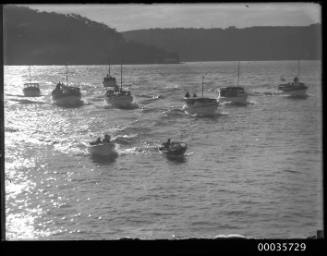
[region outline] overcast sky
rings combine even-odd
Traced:
[[[95,21],[103,23],[119,31],[123,31],[139,29],[156,28],[192,27],[197,28],[225,28],[231,26],[241,27],[262,26],[304,26],[314,23],[321,22],[320,7],[318,4],[308,3],[270,3],[242,4],[238,3],[222,4],[204,4],[199,4],[101,4],[78,4],[74,5],[70,4],[38,5],[23,5],[43,11],[52,11],[60,13],[76,13]]]

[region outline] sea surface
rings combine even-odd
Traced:
[[[297,63],[293,61],[270,61],[244,62],[240,64],[240,83],[249,93],[248,104],[242,107],[225,104],[220,106],[220,114],[213,117],[200,117],[187,115],[183,110],[183,97],[186,92],[201,94],[201,79],[204,74],[204,96],[217,97],[217,87],[235,85],[237,78],[237,62],[205,62],[159,65],[123,65],[123,85],[131,91],[139,108],[125,110],[115,109],[105,104],[102,80],[107,71],[107,66],[68,66],[68,82],[82,89],[84,105],[77,108],[65,108],[54,105],[50,95],[58,81],[65,81],[65,66],[32,66],[30,78],[27,66],[4,66],[5,147],[6,238],[10,240],[117,239],[125,237],[147,239],[213,238],[220,235],[237,234],[253,238],[304,238],[315,234],[317,229],[322,229],[323,212],[322,197],[322,124],[321,61],[302,61],[300,79],[308,85],[308,97],[304,99],[290,99],[279,93],[277,88],[282,76],[287,80],[293,79],[297,71]],[[107,161],[97,161],[88,154],[87,143],[104,134],[110,134],[117,145],[118,158]],[[169,138],[187,143],[188,147],[184,161],[175,161],[168,159],[158,151],[158,146]],[[23,84],[31,79],[39,82],[42,93],[40,98],[25,98],[22,93]],[[120,84],[120,65],[113,65],[110,70]]]

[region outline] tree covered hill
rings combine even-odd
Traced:
[[[73,14],[65,15],[52,12],[40,12],[26,7],[10,6],[4,6],[4,64],[9,65],[49,65],[78,64],[107,64],[109,59],[111,63],[155,63],[178,62],[178,57],[175,53],[160,49],[154,46],[149,46],[136,42],[129,42],[119,33],[115,30],[105,25],[88,19],[79,15]]]
[[[309,26],[295,27],[252,27],[239,29],[234,27],[230,27],[226,29],[221,29],[217,28],[211,29],[179,28],[159,29],[161,28],[129,31],[123,33],[125,39],[136,42],[152,46],[159,47],[168,51],[175,51],[179,56],[181,61],[208,61],[239,60],[278,60],[317,59],[321,58],[321,24],[314,24]]]

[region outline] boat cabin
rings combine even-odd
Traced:
[[[39,88],[39,84],[37,83],[25,83],[24,86],[24,88]]]
[[[245,92],[244,88],[240,87],[225,87],[220,89],[220,96],[223,97],[237,97],[241,95],[244,95],[245,93]]]

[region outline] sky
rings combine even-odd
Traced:
[[[41,11],[45,11],[63,13],[76,13],[95,21],[103,23],[120,32],[131,30],[154,28],[174,28],[178,27],[191,28],[226,28],[230,26],[234,26],[240,28],[255,26],[304,26],[319,22],[321,24],[321,14],[320,5],[312,3],[230,3],[206,3],[208,4],[201,3],[197,4],[83,4],[65,4],[23,5]]]

